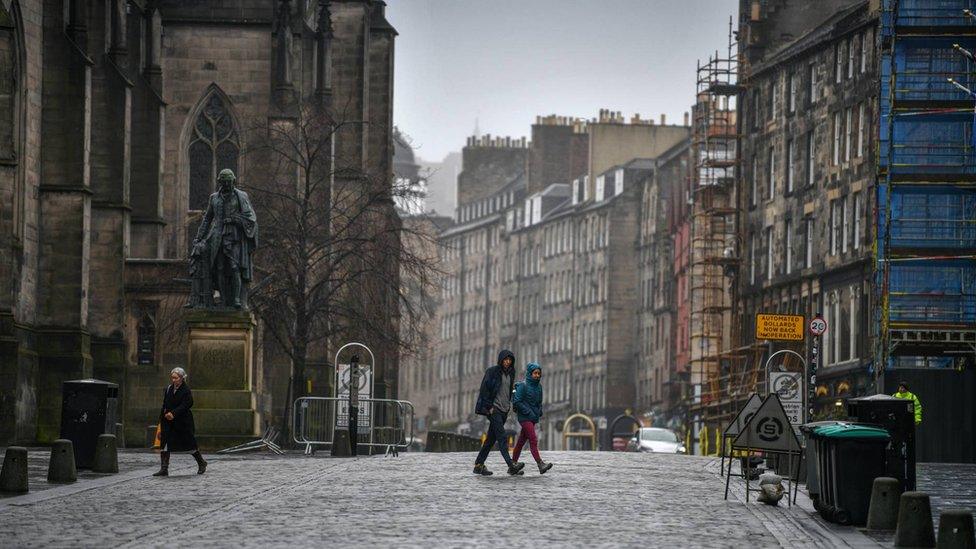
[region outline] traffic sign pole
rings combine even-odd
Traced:
[[[819,361],[819,350],[821,337],[826,333],[828,327],[826,322],[818,312],[811,321],[809,326],[809,330],[812,336],[811,349],[811,357],[808,368],[808,390],[806,396],[807,400],[806,407],[808,411],[808,420],[812,421],[814,417],[814,401],[816,397],[816,378]]]

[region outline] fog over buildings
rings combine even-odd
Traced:
[[[514,0],[388,0],[389,20],[401,31],[397,41],[395,116],[398,127],[409,137],[420,165],[454,164],[446,155],[459,152],[466,138],[476,133],[513,136],[524,136],[537,115],[553,114],[590,118],[602,108],[657,118],[661,113],[678,122],[694,100],[695,61],[724,46],[730,17],[739,8],[737,0],[542,0],[530,2]],[[453,169],[435,169],[430,186],[430,208],[452,215],[456,199],[450,193],[455,175]],[[684,47],[661,47],[670,43]]]

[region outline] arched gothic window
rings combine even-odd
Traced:
[[[13,233],[16,239],[22,236],[24,199],[23,164],[19,159],[23,133],[23,84],[21,55],[22,37],[18,24],[18,7],[16,2],[11,3],[0,0],[0,165],[9,166],[5,170],[13,170],[13,196],[12,209]],[[1,212],[7,207],[0,207]]]
[[[145,314],[140,320],[137,329],[137,364],[142,365],[151,365],[155,363],[156,324],[149,314]]]
[[[217,92],[213,92],[207,98],[194,123],[187,156],[189,161],[189,210],[206,210],[208,197],[215,191],[216,174],[221,170],[228,168],[238,173],[240,148],[238,132],[225,98]]]

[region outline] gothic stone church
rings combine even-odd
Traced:
[[[186,302],[186,253],[218,171],[231,167],[244,191],[254,170],[243,155],[248,141],[244,120],[280,120],[297,115],[295,106],[314,101],[338,102],[366,124],[342,137],[349,150],[360,151],[363,168],[383,175],[391,171],[393,50],[396,32],[385,19],[385,2],[373,0],[0,0],[0,444],[43,442],[59,437],[61,381],[93,377],[120,384],[120,413],[129,446],[143,444],[147,423],[153,423],[170,368],[185,365],[186,349],[173,313]],[[256,419],[283,410],[288,369],[264,355],[252,359]],[[396,379],[394,356],[386,356],[389,372],[376,371],[379,382]]]

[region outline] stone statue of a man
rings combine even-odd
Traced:
[[[191,304],[196,307],[210,307],[212,300],[206,300],[213,287],[219,289],[221,306],[239,309],[247,308],[247,287],[253,276],[252,254],[257,245],[258,226],[255,214],[247,194],[235,187],[236,177],[231,169],[223,169],[217,177],[218,190],[210,196],[206,211],[193,243],[191,254],[191,277],[209,275],[209,280],[194,281],[194,292],[201,292],[191,297]]]

